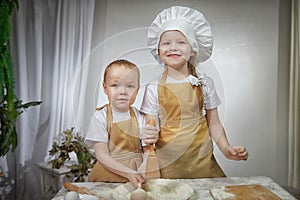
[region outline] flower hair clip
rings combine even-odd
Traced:
[[[197,86],[206,85],[206,82],[205,75],[201,74],[198,78],[192,75],[189,75],[187,78],[187,79],[192,85]]]

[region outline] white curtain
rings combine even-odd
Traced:
[[[289,163],[288,182],[289,186],[300,189],[300,170],[299,172],[300,166],[300,131],[299,127],[300,117],[300,97],[299,99],[300,91],[300,50],[299,52],[300,46],[299,36],[300,30],[300,18],[299,13],[300,9],[299,4],[299,0],[292,0],[291,25],[291,45],[290,80],[290,94],[289,99],[290,97],[289,110]]]
[[[39,170],[35,164],[44,160],[47,156],[52,144],[54,137],[64,130],[74,126],[73,107],[73,102],[74,74],[81,67],[81,63],[86,59],[90,51],[94,8],[95,0],[19,0],[19,9],[11,22],[11,47],[13,56],[16,78],[16,92],[18,96],[23,102],[36,101],[44,101],[41,105],[36,107],[32,107],[20,115],[17,129],[19,141],[18,147],[16,151],[7,155],[7,161],[9,169],[9,173],[15,176],[14,199],[41,199],[39,192]],[[76,91],[84,96],[85,88],[85,70],[82,70],[80,86],[78,87],[84,89]]]

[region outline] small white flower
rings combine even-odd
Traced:
[[[206,81],[205,74],[201,74],[198,79],[199,79],[201,85],[206,85]]]
[[[187,79],[191,84],[195,86],[206,85],[206,83],[205,76],[201,74],[199,78],[194,77],[196,76],[190,75],[188,76]]]

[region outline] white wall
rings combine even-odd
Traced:
[[[279,105],[287,102],[287,93],[281,90],[286,88],[288,81],[287,70],[279,66],[278,60],[279,42],[285,44],[287,37],[279,39],[279,14],[280,6],[279,0],[226,0],[213,0],[185,1],[174,0],[170,1],[128,0],[98,1],[95,8],[93,44],[95,48],[91,60],[91,80],[98,86],[90,91],[91,102],[89,110],[93,110],[95,106],[107,102],[99,85],[99,75],[102,76],[102,70],[107,63],[118,57],[124,57],[135,62],[140,66],[142,75],[142,82],[145,83],[161,70],[154,65],[155,62],[148,51],[144,49],[146,45],[146,27],[150,24],[155,16],[163,9],[173,5],[189,6],[202,11],[209,21],[212,27],[214,38],[214,46],[212,58],[198,67],[214,78],[218,91],[223,103],[220,109],[220,115],[225,127],[231,145],[245,145],[250,153],[249,161],[239,162],[226,160],[216,147],[215,153],[218,160],[228,176],[249,176],[260,175],[269,176],[282,185],[286,185],[287,169],[287,161],[286,154],[287,142],[286,119],[286,110]],[[288,65],[287,55],[281,59],[281,65]],[[99,100],[95,100],[100,92]],[[140,97],[135,105],[139,105]],[[283,77],[277,72],[284,73]],[[283,46],[284,48],[288,48],[287,44]]]

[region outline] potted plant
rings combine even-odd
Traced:
[[[26,109],[32,106],[36,106],[40,104],[40,101],[36,101],[23,104],[21,100],[15,95],[14,90],[14,73],[13,64],[10,51],[10,43],[9,39],[10,31],[10,17],[12,13],[18,9],[18,0],[1,0],[0,3],[0,68],[0,158],[7,154],[10,150],[13,151],[17,148],[18,140],[16,129],[16,121],[18,116]]]
[[[52,148],[49,152],[50,157],[51,156],[55,158],[49,161],[53,168],[58,169],[65,165],[67,161],[71,161],[70,153],[75,153],[77,158],[77,162],[71,164],[71,174],[74,175],[74,182],[84,182],[86,177],[87,177],[90,169],[95,165],[96,159],[94,154],[89,146],[84,142],[85,138],[81,136],[78,132],[74,132],[74,128],[73,128],[63,131],[63,137],[61,141],[53,141]]]
[[[14,72],[12,59],[10,49],[10,17],[12,13],[18,9],[18,0],[1,0],[0,3],[0,71],[0,160],[10,151],[14,152],[18,144],[18,138],[16,128],[16,123],[18,116],[28,108],[32,106],[36,106],[42,103],[39,101],[30,102],[23,104],[21,100],[15,95],[14,90],[15,85]],[[9,194],[12,189],[14,182],[9,176],[2,171],[2,166],[0,166],[1,171],[0,176],[0,198],[6,198]]]

